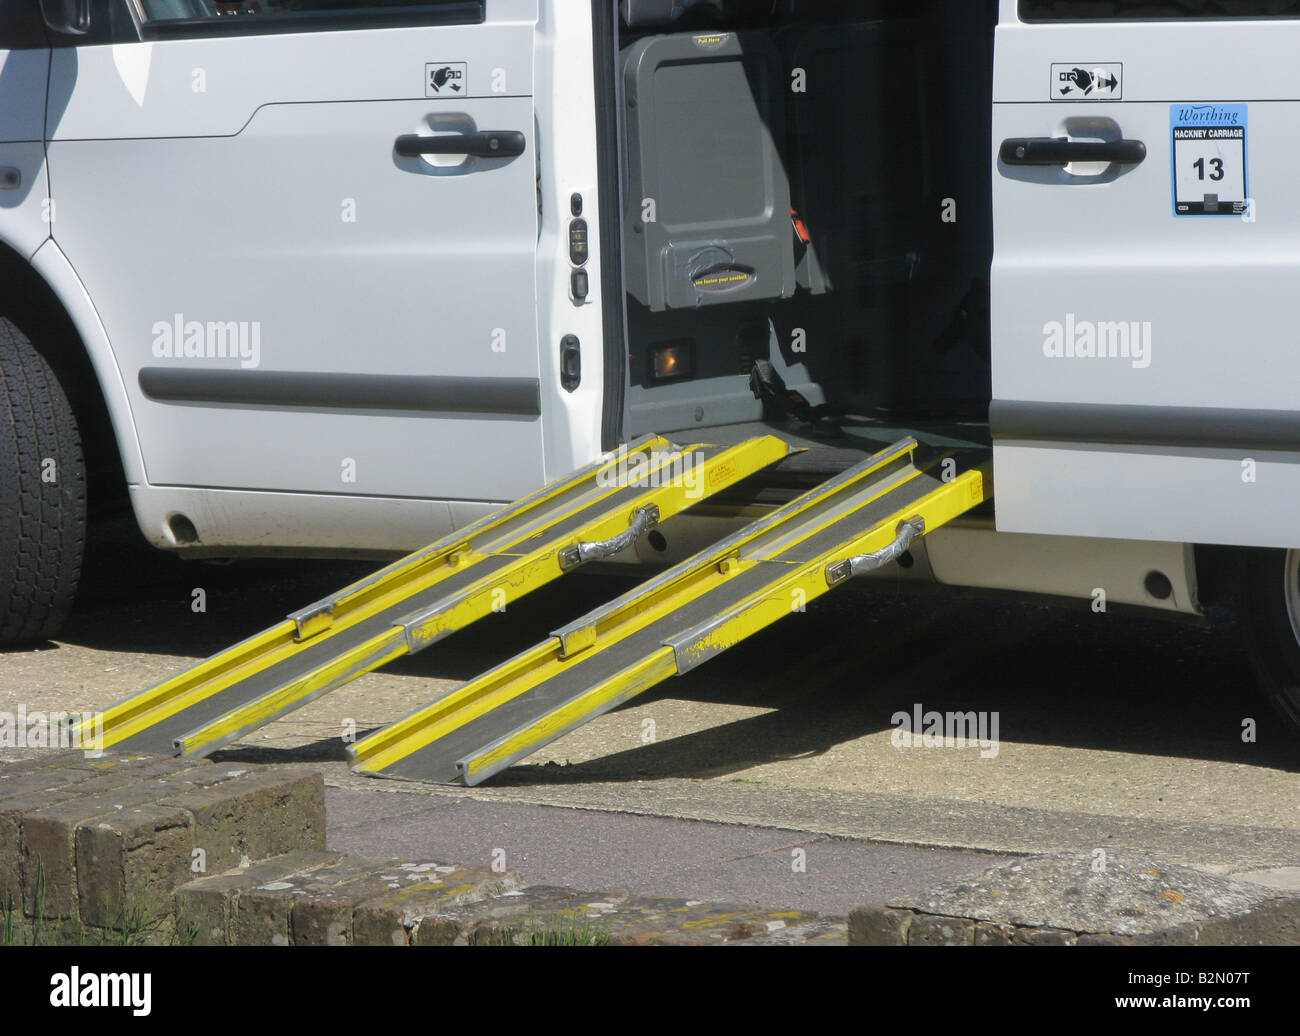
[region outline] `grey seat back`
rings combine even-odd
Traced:
[[[790,297],[797,286],[789,183],[776,137],[785,127],[782,66],[775,46],[766,35],[724,32],[654,36],[640,40],[624,52],[625,97],[628,132],[628,211],[626,241],[629,292],[651,311]]]

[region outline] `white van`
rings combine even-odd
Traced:
[[[1291,196],[1298,102],[1287,55],[1300,48],[1300,2],[1286,0],[302,0],[0,0],[0,639],[11,644],[51,636],[70,607],[78,576],[88,507],[125,489],[143,534],[155,546],[199,556],[397,554],[452,532],[646,432],[728,444],[769,431],[806,450],[753,482],[743,508],[712,507],[640,539],[637,560],[673,561],[735,526],[737,513],[780,503],[906,435],[957,468],[992,461],[993,501],[915,543],[888,577],[1034,593],[1193,616],[1237,601],[1260,677],[1285,715],[1300,728],[1300,361],[1288,308],[1300,277],[1300,202]]]

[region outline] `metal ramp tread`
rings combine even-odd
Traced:
[[[550,639],[347,748],[357,773],[400,779],[476,785],[567,732],[625,702],[671,676],[681,674],[793,612],[857,574],[897,559],[914,539],[983,503],[989,495],[985,468],[970,470],[945,483],[922,472],[913,464],[917,441],[909,437],[555,633]]]
[[[677,445],[662,437],[648,436],[294,614],[281,623],[109,709],[104,716],[104,748],[202,756],[399,657],[419,651],[499,608],[503,599],[516,600],[588,560],[613,555],[650,528],[789,455],[791,447],[778,437],[762,436],[727,448],[701,444]]]

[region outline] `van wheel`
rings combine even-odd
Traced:
[[[1265,693],[1274,707],[1291,726],[1296,735],[1300,735],[1300,550],[1252,550],[1242,554],[1244,560],[1237,611],[1251,661]]]
[[[85,471],[81,443],[72,409],[50,366],[12,321],[0,317],[0,644],[10,645],[48,639],[58,631],[72,606],[82,564],[86,526]]]

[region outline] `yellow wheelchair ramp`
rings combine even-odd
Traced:
[[[984,502],[989,496],[986,470],[972,470],[944,483],[915,466],[916,440],[905,439],[587,616],[557,631],[552,638],[347,749],[357,773],[428,782],[478,784],[555,739],[675,675],[682,674],[864,572],[881,567],[904,554],[913,541]]]
[[[413,654],[587,562],[614,556],[656,525],[791,454],[791,447],[779,438],[764,435],[728,448],[701,444],[681,445],[650,435],[327,598],[289,616],[284,622],[110,708],[104,716],[104,748],[202,756],[403,655]]]

